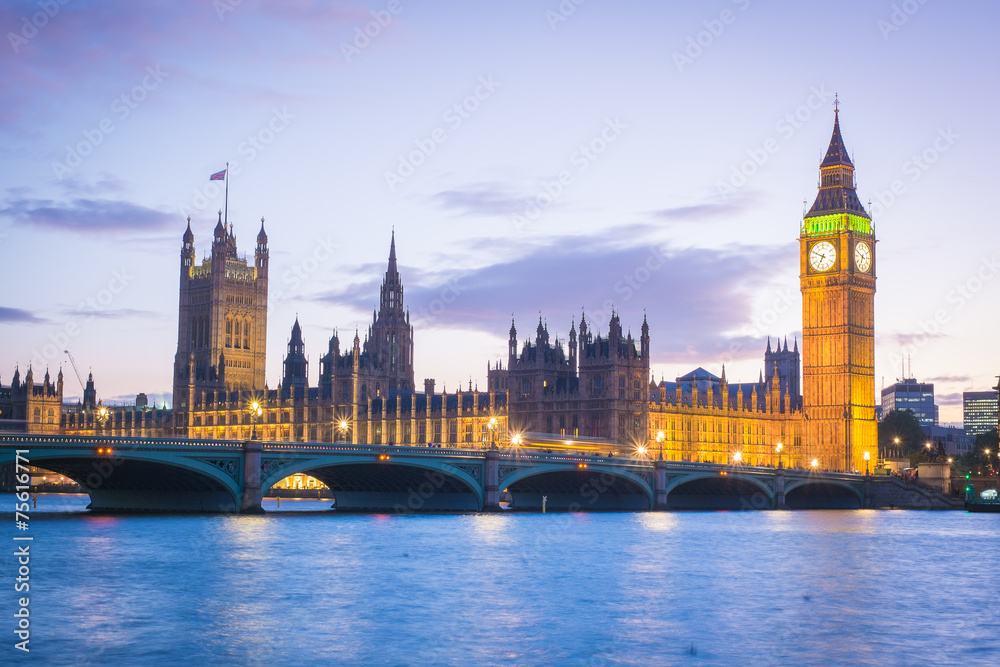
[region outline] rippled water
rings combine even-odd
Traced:
[[[908,511],[728,512],[397,516],[318,514],[329,502],[283,500],[279,516],[143,516],[105,517],[55,512],[86,506],[86,498],[41,496],[32,523],[32,660],[52,664],[457,664],[613,665],[618,664],[1000,664],[1000,515]],[[13,612],[15,593],[4,583],[0,604]],[[0,662],[17,657],[9,631]],[[12,496],[0,496],[0,510],[13,506]],[[3,514],[9,543],[13,517]],[[9,556],[3,576],[14,576]]]

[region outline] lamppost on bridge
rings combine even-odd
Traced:
[[[101,436],[102,435],[107,421],[109,417],[109,412],[106,406],[101,405],[96,412],[96,418],[100,425]]]
[[[732,454],[732,459],[735,464],[738,465],[741,463],[742,457],[742,452],[738,451],[737,451]]]
[[[665,440],[665,432],[661,430],[657,432],[656,440],[659,446],[659,460],[662,461],[664,460],[663,453],[663,444]]]
[[[511,438],[511,446],[518,447],[522,442],[522,438],[519,433],[515,433]]]
[[[869,466],[870,454],[867,450],[863,453],[863,457],[865,462],[865,475],[868,476],[869,474]]]
[[[498,425],[498,421],[495,416],[491,416],[487,425],[490,441],[490,445],[489,449],[494,450],[498,449],[495,441],[496,429]]]
[[[779,441],[776,446],[776,450],[778,455],[778,468],[783,468],[782,461],[782,456],[783,444]]]
[[[248,411],[250,416],[252,428],[251,436],[251,440],[257,440],[256,427],[256,422],[261,416],[263,412],[262,402],[258,399],[252,399],[248,405]]]
[[[347,442],[347,433],[349,429],[349,423],[346,419],[342,419],[337,426],[337,430],[340,432],[342,441],[345,443]]]
[[[817,458],[813,458],[810,464],[813,470],[817,470],[819,465],[819,462]]]

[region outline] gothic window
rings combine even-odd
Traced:
[[[239,319],[236,319],[234,323],[234,329],[233,333],[234,347],[239,348],[242,329],[241,322]]]
[[[225,328],[226,333],[225,344],[226,347],[232,347],[233,323],[231,319],[227,318]]]
[[[249,350],[250,346],[251,321],[248,317],[244,322],[243,331],[243,348]]]
[[[526,397],[530,394],[531,388],[531,384],[529,379],[523,379],[522,382],[521,393],[522,397]]]
[[[620,374],[618,383],[619,387],[618,395],[619,399],[625,399],[625,376]]]
[[[593,394],[598,395],[602,392],[602,377],[599,375],[593,377]]]
[[[640,400],[640,382],[638,378],[635,378],[633,384],[633,400]]]

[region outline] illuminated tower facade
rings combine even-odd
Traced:
[[[180,263],[178,341],[174,367],[173,398],[175,427],[187,427],[186,416],[193,406],[201,401],[206,391],[262,391],[265,385],[266,320],[269,253],[262,219],[252,264],[238,254],[234,232],[225,228],[221,215],[213,233],[211,256],[198,265],[190,222],[183,236]]]
[[[874,353],[874,297],[876,289],[876,241],[871,219],[857,197],[853,164],[844,145],[837,109],[829,149],[820,166],[820,187],[815,202],[803,220],[800,235],[800,283],[803,309],[802,380],[804,422],[803,455],[806,460],[818,459],[821,467],[838,470],[866,470],[864,453],[871,456],[870,469],[877,457],[877,431],[874,400],[875,390]]]

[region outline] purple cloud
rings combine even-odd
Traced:
[[[592,331],[605,331],[612,306],[621,314],[623,327],[638,338],[644,310],[649,320],[655,363],[704,360],[725,355],[735,359],[758,357],[763,349],[757,336],[727,336],[719,332],[738,330],[750,321],[752,295],[768,284],[768,273],[759,271],[761,266],[793,265],[796,248],[792,244],[769,247],[735,247],[724,249],[680,249],[661,244],[616,247],[596,238],[561,238],[542,248],[535,247],[507,262],[417,283],[401,268],[413,325],[425,328],[473,328],[506,337],[511,313],[516,313],[519,339],[533,336],[539,311],[548,322],[550,332],[565,340],[570,324],[585,310]],[[359,269],[357,274],[371,276],[342,290],[319,297],[323,301],[351,306],[364,312],[376,305],[382,266]]]
[[[38,317],[28,311],[17,308],[4,307],[0,306],[0,323],[21,323],[34,324],[45,323],[47,320]]]
[[[86,232],[103,229],[133,229],[143,231],[166,228],[177,223],[176,216],[127,202],[98,199],[76,199],[66,205],[49,200],[16,200],[8,203],[7,207],[0,210],[0,215],[20,224],[27,224],[71,231]]]

